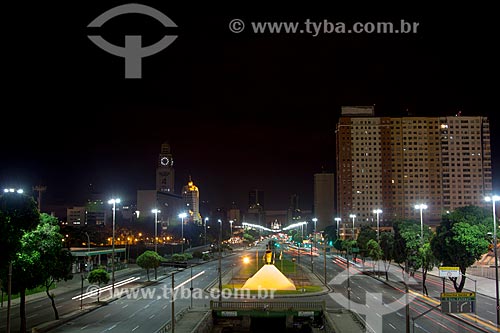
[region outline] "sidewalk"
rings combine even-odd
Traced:
[[[72,280],[56,282],[56,288],[49,290],[50,293],[55,295],[57,301],[57,296],[72,291],[80,291],[81,287],[81,273],[74,273]],[[115,272],[115,280],[117,280],[122,276],[139,272],[144,270],[135,264],[129,264],[129,267]],[[45,291],[40,292],[26,296],[26,304],[41,299],[48,298],[48,297]],[[11,300],[11,306],[17,306],[20,302],[20,297]],[[0,311],[7,311],[6,306],[6,301],[4,301],[4,307],[0,309]],[[84,282],[84,288],[86,288],[89,284],[86,279]],[[111,273],[110,276],[111,279]]]
[[[476,286],[477,288],[476,292],[485,296],[490,297],[494,297],[495,293],[496,283],[494,279],[491,279],[473,275],[469,275],[466,271],[466,281],[463,289],[474,291]],[[428,274],[439,277],[439,269],[435,267],[432,271],[428,271]],[[461,278],[458,278],[457,284],[460,282]],[[450,290],[451,293],[455,290]]]

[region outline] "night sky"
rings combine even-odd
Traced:
[[[8,60],[4,62],[4,85],[0,173],[0,185],[29,188],[37,183],[48,186],[44,199],[46,205],[69,205],[81,203],[87,198],[88,184],[109,196],[119,196],[127,202],[134,201],[136,189],[154,189],[157,160],[161,142],[168,141],[172,145],[176,174],[176,191],[180,190],[190,173],[200,189],[201,199],[210,201],[210,207],[227,206],[234,200],[241,209],[246,209],[249,189],[264,189],[268,209],[287,209],[289,194],[300,194],[302,209],[311,209],[313,196],[313,174],[322,170],[333,172],[335,163],[335,127],[342,105],[375,105],[376,115],[453,115],[461,110],[463,115],[485,115],[491,118],[493,155],[499,131],[497,105],[492,99],[497,96],[493,44],[497,39],[491,8],[450,7],[438,9],[434,7],[384,8],[357,3],[351,8],[282,5],[278,8],[189,4],[183,7],[169,2],[140,2],[160,10],[177,24],[178,28],[165,28],[153,18],[132,14],[116,17],[98,29],[86,28],[89,23],[106,10],[126,2],[111,1],[107,2],[71,1],[66,3],[12,8],[6,22],[4,47]],[[394,35],[372,34],[322,34],[316,37],[305,34],[255,34],[251,32],[250,21],[302,21],[308,20],[352,23],[359,21],[416,21],[420,23],[417,34]],[[142,79],[124,79],[124,59],[110,54],[94,45],[86,36],[92,33],[101,35],[111,43],[123,45],[124,35],[143,35],[143,45],[153,44],[166,34],[178,36],[177,40],[161,52],[142,60]],[[227,25],[236,17],[246,22],[245,32],[233,34]],[[500,159],[494,158],[494,180],[499,173]]]

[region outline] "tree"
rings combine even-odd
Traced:
[[[393,224],[394,232],[394,260],[402,270],[403,274],[406,273],[412,277],[421,264],[421,260],[419,254],[419,249],[421,245],[420,227],[417,223],[410,221],[399,221]]]
[[[361,228],[360,232],[357,239],[357,243],[360,250],[360,253],[362,257],[364,263],[364,257],[367,256],[367,245],[370,240],[376,240],[376,231],[371,228],[370,226],[364,225]]]
[[[436,235],[431,241],[431,246],[434,256],[445,266],[458,266],[462,274],[461,281],[457,283],[458,277],[450,277],[456,291],[461,292],[465,284],[466,276],[466,269],[480,259],[482,255],[488,251],[488,243],[486,232],[486,226],[482,224],[474,224],[472,225],[461,218],[454,220],[457,216],[462,218],[463,214],[458,214],[451,216],[441,222],[437,229]],[[475,223],[474,219],[470,222]]]
[[[49,293],[50,288],[54,283],[62,280],[66,281],[73,278],[71,270],[74,259],[70,251],[64,249],[61,242],[62,236],[59,232],[59,227],[57,218],[47,214],[43,213],[40,215],[41,221],[37,228],[33,233],[38,239],[39,248],[41,252],[39,266],[44,276],[44,284],[47,295],[51,301],[56,320],[59,319],[58,311],[55,302],[54,294]]]
[[[0,270],[7,271],[9,263],[15,256],[21,246],[20,241],[24,233],[35,228],[39,221],[39,214],[36,203],[32,197],[24,194],[12,193],[11,192],[0,195],[0,254]],[[5,279],[6,275],[1,276]]]
[[[367,244],[366,247],[366,255],[372,258],[373,261],[377,261],[381,259],[383,255],[383,252],[379,244],[376,240],[372,239],[370,239]],[[374,264],[373,270],[375,270],[375,266]]]
[[[386,280],[388,280],[388,271],[390,267],[390,264],[394,257],[394,234],[390,232],[382,232],[380,235],[380,245],[382,252],[382,258],[384,266]]]
[[[428,296],[428,291],[426,285],[426,281],[427,273],[428,271],[433,269],[439,263],[435,256],[434,255],[431,246],[429,242],[427,242],[420,248],[419,249],[419,254],[421,258],[423,271],[422,283],[423,287],[423,293]]]
[[[155,269],[155,278],[156,280],[156,275],[157,267],[159,267],[162,260],[162,259],[156,252],[152,251],[146,251],[140,255],[137,259],[136,263],[142,268],[146,269],[147,273],[148,281],[150,280],[149,275],[149,269]]]
[[[106,284],[108,283],[110,279],[109,274],[106,270],[102,268],[92,270],[89,274],[88,279],[89,283],[93,284],[97,284],[100,288],[101,284]],[[100,291],[98,291],[97,298],[98,303],[99,301]]]
[[[243,235],[243,239],[251,243],[255,241],[254,235],[253,237],[252,235],[248,233],[244,233]]]

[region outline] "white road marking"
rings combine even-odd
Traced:
[[[150,316],[149,319],[151,319],[156,316],[154,314]]]
[[[133,331],[131,332],[135,331],[138,327],[139,329],[139,325],[137,326],[131,330]]]
[[[89,326],[88,324],[84,326],[79,330],[83,330]]]
[[[109,330],[111,330],[117,326],[117,324],[115,324],[108,329]]]
[[[168,304],[162,307],[164,308],[161,309],[166,309],[168,305]]]
[[[35,306],[34,308],[36,309],[41,307],[44,305],[40,304],[42,305]]]
[[[381,318],[383,317],[378,313],[376,313],[377,316]]]
[[[144,306],[144,309],[147,309],[150,305],[151,304],[146,304],[148,305]]]
[[[112,314],[109,313],[105,315],[104,318],[106,318],[110,316]]]
[[[123,308],[129,307],[128,306],[128,304],[127,304],[122,307]]]
[[[396,329],[396,328],[393,324],[389,323],[389,327],[390,325],[392,329],[393,328],[395,331]]]

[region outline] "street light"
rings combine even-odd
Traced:
[[[339,217],[334,218],[335,222],[336,220],[337,226],[336,224],[337,228],[337,240],[340,236],[339,228],[339,224],[341,220],[341,218]]]
[[[157,209],[153,209],[151,212],[153,213],[155,217],[154,222],[154,229],[155,227],[154,234],[154,244],[155,252],[158,253],[157,248],[157,231],[158,215],[161,211]]]
[[[222,223],[221,219],[218,219],[218,223],[220,224],[219,237],[219,244],[218,248],[219,252],[218,264],[219,282],[219,301],[222,301],[222,285],[221,266],[221,260],[222,254],[221,250],[222,234]]]
[[[312,218],[313,223],[314,222],[313,239],[312,243],[311,244],[311,270],[313,273],[313,262],[314,264],[313,257],[313,250],[315,243],[315,237],[316,227],[316,223],[318,219],[316,218]]]
[[[355,221],[356,215],[354,214],[350,214],[349,217],[353,219],[352,237],[353,241],[355,238]]]
[[[232,226],[234,221],[233,220],[229,220],[230,226],[230,240],[232,238],[233,234],[232,230]]]
[[[493,229],[494,227],[493,236],[493,245],[495,260],[495,268],[496,302],[497,325],[500,325],[500,314],[499,291],[499,284],[498,265],[497,242],[497,228],[496,217],[495,206],[497,201],[500,201],[500,196],[494,195],[494,196],[485,198],[486,202],[492,201],[493,213]]]
[[[7,311],[7,315],[6,332],[9,333],[11,332],[11,302],[12,286],[11,288],[12,282],[12,261],[9,261],[8,274],[7,295],[8,293]],[[24,193],[23,189],[16,189],[18,190],[11,188],[7,189],[4,189],[4,193],[15,193],[22,194]]]
[[[207,221],[210,219],[207,217],[205,217],[204,222],[204,244],[207,245]]]
[[[113,198],[109,200],[108,199],[108,204],[112,204],[112,297],[114,297],[115,272],[115,232],[116,212],[116,204],[121,202],[119,201],[122,201],[118,198]]]
[[[183,234],[184,218],[188,217],[187,216],[187,213],[181,213],[177,216],[180,218],[181,218],[181,231],[182,247],[182,255],[184,252],[184,232]]]
[[[415,204],[415,209],[420,210],[420,214],[421,230],[421,242],[422,246],[424,244],[423,229],[423,210],[428,208],[429,207],[425,204],[417,204],[416,206]],[[424,294],[424,278],[423,280],[424,272],[424,265],[422,265],[422,294]]]
[[[377,220],[377,242],[380,242],[380,238],[379,221],[379,214],[383,213],[381,209],[375,209],[374,208],[373,213],[376,214]]]

